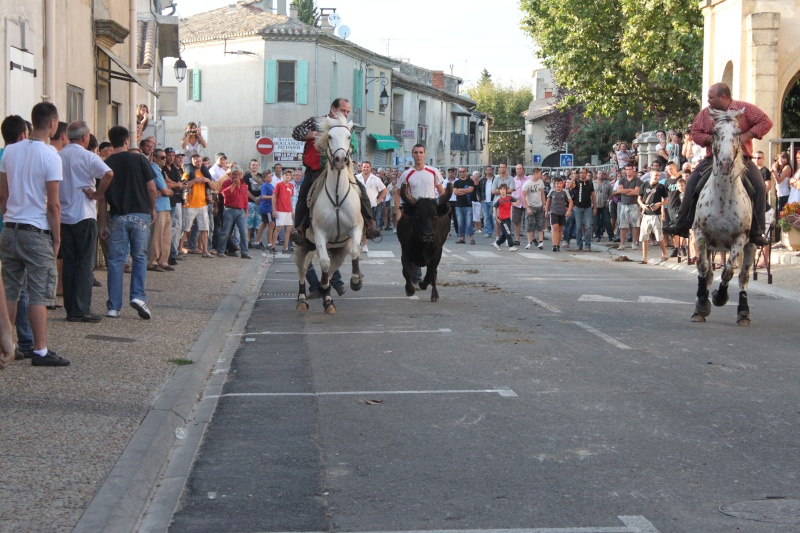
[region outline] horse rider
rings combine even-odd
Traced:
[[[764,180],[753,159],[753,138],[762,139],[771,129],[773,124],[770,118],[755,105],[732,99],[730,89],[725,83],[718,83],[711,86],[708,91],[708,106],[697,115],[691,127],[693,141],[699,145],[706,147],[706,156],[698,165],[686,181],[684,199],[678,212],[677,220],[666,227],[664,232],[683,237],[688,237],[694,220],[696,204],[699,191],[694,191],[701,176],[713,163],[712,154],[713,131],[715,122],[710,113],[710,108],[722,111],[746,109],[739,118],[741,150],[745,168],[743,179],[745,175],[752,185],[751,189],[755,191],[755,195],[751,199],[753,210],[749,241],[760,247],[768,244],[768,240],[764,237],[765,225],[766,194]]]
[[[296,127],[293,131],[292,137],[296,140],[305,142],[303,162],[306,168],[304,179],[299,191],[295,212],[295,228],[291,234],[291,241],[298,246],[303,244],[305,237],[305,232],[309,224],[309,209],[307,203],[307,196],[313,182],[321,174],[323,166],[322,156],[313,143],[324,134],[316,130],[316,123],[317,117],[311,117]],[[365,234],[368,239],[372,239],[382,236],[374,219],[372,207],[365,188],[361,183],[356,180],[360,190],[361,210],[365,225]],[[333,118],[338,114],[347,118],[351,109],[349,100],[343,98],[337,98],[332,103],[328,117]]]

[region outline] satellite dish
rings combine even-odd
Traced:
[[[341,16],[334,12],[328,16],[327,20],[330,25],[334,27],[337,27],[341,22]]]
[[[349,36],[351,32],[350,28],[346,25],[343,25],[338,28],[337,32],[339,36],[343,39],[347,39]]]

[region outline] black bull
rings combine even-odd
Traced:
[[[440,299],[436,286],[437,270],[442,254],[442,249],[450,230],[450,212],[449,199],[452,194],[452,185],[448,184],[444,194],[437,198],[413,198],[408,195],[405,184],[401,187],[400,196],[405,202],[402,208],[403,215],[397,223],[397,235],[401,245],[403,273],[405,280],[405,291],[408,296],[414,296],[416,289],[412,281],[414,267],[426,267],[425,277],[419,282],[419,290],[425,290],[429,284],[432,290],[431,301],[436,302]]]

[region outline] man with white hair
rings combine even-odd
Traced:
[[[90,137],[90,128],[85,121],[79,120],[69,124],[65,133],[70,142],[58,154],[61,159],[63,180],[59,188],[59,196],[61,207],[61,256],[63,260],[63,299],[68,322],[98,323],[102,317],[91,313],[93,270],[98,239],[97,210],[96,199],[102,198],[113,177],[113,172],[100,157],[87,149]],[[95,189],[97,180],[101,180],[99,186]]]

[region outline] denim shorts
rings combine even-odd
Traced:
[[[2,276],[8,301],[18,301],[20,293],[27,280],[30,305],[52,305],[54,300],[57,281],[56,263],[52,240],[50,234],[38,233],[33,231],[4,227],[0,236],[0,260],[2,264]]]
[[[209,231],[209,221],[208,210],[205,206],[201,208],[184,208],[185,210],[183,214],[183,231],[191,231],[195,218],[197,221],[197,226],[199,231]]]
[[[618,215],[619,227],[625,229],[629,227],[635,228],[639,228],[639,208],[638,204],[624,204],[620,203],[618,206]]]

